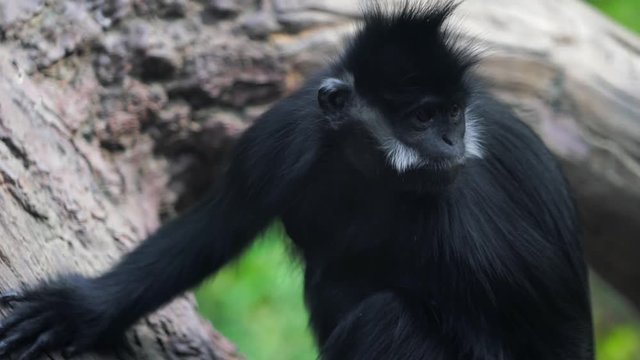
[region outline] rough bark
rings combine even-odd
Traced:
[[[52,104],[30,81],[4,60],[0,60],[0,205],[0,289],[16,288],[50,275],[55,271],[78,271],[89,275],[103,270],[123,252],[157,226],[158,202],[152,192],[161,191],[162,177],[156,168],[141,163],[135,169],[130,165],[109,163],[98,148],[91,147],[74,138],[69,129],[52,109]],[[139,359],[237,359],[234,347],[212,329],[210,325],[196,314],[193,296],[182,297],[157,313],[143,320],[131,333],[130,339]],[[8,53],[0,49],[0,58],[7,59]],[[85,359],[98,359],[88,355]]]
[[[481,70],[492,82],[497,93],[513,105],[520,114],[540,135],[561,160],[574,190],[582,216],[586,237],[585,247],[591,267],[624,294],[638,307],[640,303],[640,221],[640,108],[640,38],[616,25],[595,10],[578,1],[526,1],[494,0],[490,2],[469,1],[464,4],[466,26],[480,37],[490,48]]]
[[[58,271],[100,272],[159,225],[162,219],[189,205],[215,179],[233,141],[254,117],[334,56],[344,35],[351,31],[359,10],[356,1],[330,0],[70,0],[0,0],[0,290],[36,280]],[[640,265],[636,260],[640,250],[640,161],[640,40],[577,0],[466,0],[451,26],[463,26],[486,50],[480,71],[491,79],[495,91],[518,110],[563,161],[585,220],[588,257],[594,269],[640,306]],[[192,297],[186,295],[142,322],[131,335],[142,358],[157,359],[235,357],[233,347],[196,316]]]

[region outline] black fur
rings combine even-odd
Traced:
[[[447,31],[443,24],[456,7],[452,2],[437,6],[418,1],[412,3],[407,1],[390,15],[390,11],[377,2],[373,2],[359,33],[353,39],[344,55],[341,64],[348,71],[354,75],[360,94],[374,103],[383,110],[396,111],[410,106],[415,98],[429,94],[436,94],[443,98],[452,98],[467,90],[461,85],[468,70],[476,61],[472,48],[457,39],[457,34]]]
[[[66,275],[26,290],[22,297],[7,292],[6,300],[17,301],[14,312],[0,325],[0,356],[21,353],[24,359],[34,359],[45,350],[65,348],[76,351],[114,347],[130,324],[196,284],[238,255],[271,220],[279,216],[305,263],[305,296],[323,359],[532,359],[584,360],[593,358],[592,331],[587,278],[574,207],[566,183],[553,157],[533,132],[500,103],[485,93],[471,72],[472,58],[463,50],[453,49],[455,36],[446,34],[441,26],[454,7],[407,6],[392,12],[375,6],[341,60],[307,82],[303,88],[268,111],[243,135],[235,150],[225,180],[198,205],[158,231],[107,273],[95,279]],[[463,103],[481,124],[483,157],[466,159],[463,167],[450,170],[417,168],[401,172],[391,170],[379,145],[359,120],[347,112],[358,98],[374,105],[390,123],[406,121],[400,114],[427,95],[441,103]],[[338,78],[352,75],[354,88],[334,96],[322,82],[329,77]],[[391,125],[397,135],[402,125]]]

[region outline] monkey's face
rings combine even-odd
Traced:
[[[467,158],[480,155],[477,140],[477,126],[467,121],[467,101],[464,93],[443,97],[430,96],[402,97],[403,102],[396,102],[392,99],[372,99],[359,95],[349,79],[339,80],[334,78],[325,80],[321,86],[318,96],[320,107],[334,127],[349,124],[353,125],[350,148],[350,157],[358,167],[365,167],[378,174],[386,175],[403,188],[412,189],[442,189],[453,182]]]
[[[418,102],[413,106],[400,113],[386,114],[384,119],[391,131],[395,141],[389,144],[385,144],[384,149],[392,165],[399,173],[413,169],[424,169],[433,172],[444,172],[455,169],[463,164],[465,157],[465,145],[464,141],[465,125],[464,101],[455,99],[444,101],[432,98],[426,98]]]
[[[359,121],[368,129],[377,143],[379,151],[383,154],[385,165],[393,180],[401,187],[410,190],[439,190],[451,184],[456,178],[466,159],[465,135],[466,131],[465,102],[463,98],[442,99],[431,97],[425,97],[411,105],[396,111],[373,110]]]

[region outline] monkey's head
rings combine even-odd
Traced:
[[[375,5],[366,13],[364,23],[335,67],[336,76],[324,79],[318,91],[319,104],[327,118],[336,127],[350,124],[352,129],[359,129],[358,136],[368,137],[371,141],[358,142],[361,155],[369,159],[377,157],[385,169],[402,183],[421,182],[418,187],[442,187],[452,183],[461,167],[468,158],[481,156],[477,120],[470,116],[469,106],[471,93],[468,83],[467,71],[475,63],[469,51],[454,44],[455,36],[444,30],[442,25],[455,6],[450,4],[436,7],[419,3],[412,5],[406,4],[399,8],[387,10]]]

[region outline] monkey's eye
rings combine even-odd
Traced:
[[[414,116],[418,123],[425,124],[431,121],[435,117],[436,113],[435,108],[423,106],[415,111]]]
[[[459,117],[461,112],[460,106],[456,104],[454,104],[450,107],[449,112],[449,114],[450,118],[454,118],[454,119]]]

